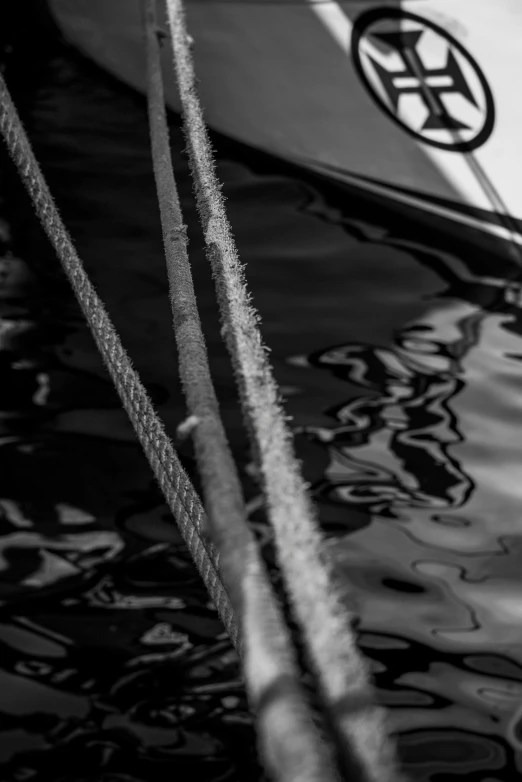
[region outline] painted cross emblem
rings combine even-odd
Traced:
[[[354,26],[352,37],[352,55],[355,68],[374,101],[395,121],[411,134],[426,144],[453,151],[471,151],[485,142],[492,132],[494,124],[494,104],[490,88],[480,68],[469,52],[443,28],[418,16],[396,9],[372,9],[361,15]]]

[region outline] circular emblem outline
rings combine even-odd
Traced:
[[[352,28],[351,41],[351,55],[354,68],[374,103],[407,133],[423,143],[451,152],[470,152],[481,146],[487,141],[494,129],[496,116],[493,94],[484,74],[475,59],[464,47],[460,42],[455,39],[443,28],[431,21],[412,13],[395,8],[388,8],[382,7],[368,10],[362,13],[356,20]],[[476,136],[467,141],[461,141],[450,144],[428,138],[413,129],[402,120],[390,109],[378,95],[366,74],[360,55],[360,42],[369,26],[375,22],[386,19],[408,19],[416,22],[430,29],[443,38],[463,56],[473,68],[483,90],[485,102],[485,119],[484,124]]]

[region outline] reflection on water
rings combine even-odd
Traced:
[[[377,670],[385,685],[384,701],[390,706],[395,729],[405,733],[401,744],[420,774],[491,772],[491,779],[507,773],[508,755],[520,749],[519,724],[522,711],[522,580],[520,574],[521,531],[520,436],[522,412],[518,398],[522,387],[521,348],[522,320],[515,283],[490,285],[490,290],[457,280],[427,300],[424,314],[397,331],[390,346],[347,343],[293,358],[293,365],[324,370],[350,385],[351,397],[326,411],[334,426],[303,426],[299,431],[328,452],[328,461],[323,478],[312,487],[318,503],[355,508],[371,515],[372,523],[350,536],[345,546],[334,548],[340,565],[357,590],[363,647],[382,651]],[[396,676],[390,677],[389,653],[400,648],[402,664]]]
[[[406,766],[415,781],[466,777],[474,782],[509,781],[519,772],[522,736],[521,479],[522,298],[514,273],[418,239],[408,227],[253,158],[218,141],[218,164],[234,229],[296,435],[296,444],[339,569],[354,586],[361,645],[372,662],[381,701],[388,706]],[[6,781],[139,782],[193,776],[211,781],[261,778],[254,757],[255,743],[235,657],[152,479],[66,283],[3,159],[10,197],[0,205],[0,359],[4,380],[0,393],[0,687],[0,777]],[[51,39],[42,57],[46,65],[36,89],[22,96],[33,143],[79,250],[170,432],[185,414],[177,376],[143,104]],[[173,150],[191,238],[195,279],[219,394],[257,529],[266,533],[226,355],[219,337],[210,279],[197,228],[181,134],[173,122]],[[193,473],[192,452],[184,445],[183,463]]]

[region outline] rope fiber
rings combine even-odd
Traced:
[[[315,513],[293,449],[292,440],[258,325],[260,319],[253,307],[224,206],[224,201],[216,175],[212,149],[199,99],[183,0],[166,0],[174,67],[182,107],[184,131],[200,217],[204,233],[208,258],[211,265],[222,322],[222,332],[233,364],[245,422],[262,481],[268,517],[273,530],[278,560],[296,622],[300,627],[317,685],[335,737],[346,776],[366,782],[391,782],[398,779],[394,748],[387,735],[384,710],[376,706],[367,663],[358,651],[352,627],[354,617],[336,579],[332,563],[327,555]]]
[[[148,105],[152,158],[158,196],[180,373],[189,412],[188,429],[194,438],[196,458],[200,474],[210,534],[220,555],[220,568],[239,624],[244,676],[251,706],[257,718],[257,732],[261,756],[272,777],[283,782],[334,782],[336,775],[328,747],[319,738],[301,686],[291,638],[280,611],[253,534],[249,526],[240,481],[220,416],[197,306],[188,254],[188,242],[173,171],[164,98],[158,30],[154,0],[143,0],[143,20],[147,55]]]

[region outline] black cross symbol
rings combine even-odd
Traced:
[[[383,87],[396,112],[401,95],[409,93],[419,94],[428,110],[428,115],[421,130],[465,130],[469,127],[450,115],[441,99],[444,94],[460,94],[476,107],[478,105],[452,50],[449,47],[445,67],[432,69],[426,68],[417,50],[417,45],[425,30],[372,33],[372,36],[396,51],[400,55],[405,67],[401,70],[389,71],[373,58],[369,57],[379,77]],[[407,86],[397,84],[397,80],[405,77],[414,78],[417,83]],[[443,76],[449,84],[443,85],[437,83]]]

